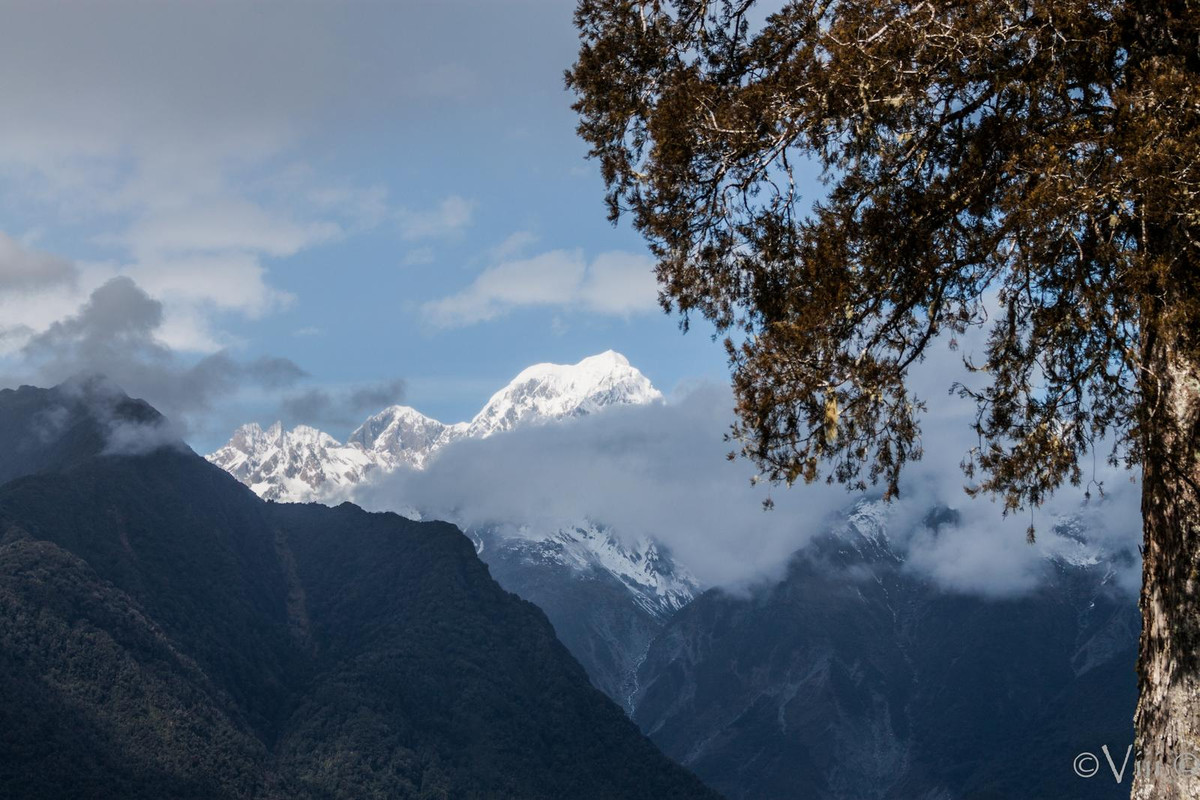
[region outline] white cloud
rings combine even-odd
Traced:
[[[144,261],[122,269],[122,273],[132,276],[149,292],[169,304],[196,305],[206,304],[218,309],[240,311],[251,317],[258,317],[274,309],[286,306],[291,300],[291,296],[268,285],[265,280],[266,270],[255,255],[244,253],[216,254],[200,253],[162,261]]]
[[[406,240],[416,240],[451,237],[462,233],[471,223],[475,204],[457,195],[450,195],[432,209],[421,211],[402,209],[397,213],[401,234]]]
[[[654,311],[657,307],[658,288],[653,269],[655,264],[650,258],[623,252],[609,252],[597,256],[590,265],[587,276],[579,291],[579,300],[586,309],[600,313],[621,314]]]
[[[730,422],[733,399],[727,387],[701,383],[665,404],[613,408],[584,418],[451,444],[423,471],[400,470],[362,488],[355,500],[375,509],[419,508],[425,516],[447,519],[464,526],[529,525],[546,531],[588,520],[610,526],[618,536],[657,538],[705,584],[738,587],[780,574],[791,554],[817,536],[833,531],[861,496],[822,482],[769,490],[775,508],[763,511],[767,488],[751,486],[752,464],[725,459],[730,446],[722,437]],[[1079,542],[1053,532],[1055,519],[1078,514],[1090,546],[1114,558],[1118,585],[1135,592],[1140,578],[1135,549],[1140,539],[1139,491],[1117,470],[1106,470],[1107,497],[1081,506],[1082,490],[1064,489],[1034,515],[1040,534],[1035,545],[1025,543],[1029,514],[1004,517],[998,504],[965,496],[959,462],[972,439],[961,400],[948,399],[929,410],[926,459],[909,465],[901,482],[902,496],[883,511],[894,550],[905,557],[905,568],[952,592],[1009,597],[1033,589],[1052,571],[1048,555],[1081,553]],[[944,504],[957,510],[959,521],[933,535],[923,523],[931,510]]]
[[[54,299],[33,291],[27,308],[14,309],[0,296],[5,331],[21,325],[38,332],[76,307],[104,280],[127,273],[164,304],[163,334],[178,348],[212,351],[223,337],[211,331],[214,310],[258,316],[285,305],[289,296],[272,285],[266,260],[284,257],[395,218],[383,186],[360,186],[322,174],[296,157],[305,136],[337,107],[342,113],[389,86],[380,76],[397,72],[366,65],[328,22],[341,13],[334,5],[310,7],[298,14],[288,4],[262,3],[250,14],[232,5],[171,4],[159,7],[118,0],[102,8],[83,2],[53,9],[41,3],[6,4],[0,35],[0,108],[20,125],[0,126],[0,206],[16,209],[56,236],[64,234],[75,259],[104,258],[83,286],[58,285]],[[373,87],[362,100],[344,87]],[[454,70],[430,78],[450,86]],[[36,274],[47,276],[48,262]]]
[[[792,552],[833,527],[862,496],[822,481],[790,487],[750,486],[755,467],[745,459],[725,460],[732,445],[722,439],[733,419],[734,400],[729,387],[700,383],[681,388],[667,404],[615,408],[566,423],[518,430],[479,441],[465,440],[447,447],[424,472],[397,472],[364,489],[359,499],[377,508],[397,509],[407,505],[465,525],[518,524],[552,527],[588,519],[611,526],[619,536],[650,536],[666,544],[703,582],[734,587],[778,574]],[[951,351],[944,340],[934,341],[926,360],[910,369],[909,387],[929,405],[922,419],[923,459],[907,465],[900,479],[900,496],[885,511],[893,546],[905,559],[905,568],[953,592],[1007,597],[1034,589],[1053,568],[1048,556],[1076,558],[1084,554],[1078,541],[1054,532],[1058,521],[1074,518],[1093,551],[1110,557],[1114,583],[1135,594],[1141,581],[1137,546],[1141,540],[1140,488],[1129,472],[1099,459],[1086,478],[1103,485],[1103,497],[1092,484],[1092,499],[1086,502],[1083,487],[1064,486],[1035,511],[1003,516],[1001,504],[984,497],[972,499],[965,492],[960,461],[977,440],[970,426],[975,416],[974,404],[946,391],[955,380],[968,379],[962,362],[986,343],[986,331],[973,329],[959,338],[960,350]],[[948,506],[958,511],[958,523],[933,535],[923,522],[936,506]],[[1026,544],[1026,529],[1032,521],[1037,530],[1037,543]],[[765,513],[760,504],[769,492],[775,508]]]
[[[102,259],[111,265],[106,277],[135,273],[142,285],[171,287],[164,327],[199,327],[177,315],[201,316],[211,308],[256,315],[279,305],[268,259],[290,255],[337,237],[392,223],[411,242],[457,236],[472,223],[473,204],[455,195],[428,209],[413,199],[402,213],[384,185],[392,180],[372,149],[385,140],[387,152],[412,157],[411,143],[427,128],[437,130],[446,108],[461,116],[465,127],[480,109],[505,111],[533,99],[535,115],[548,106],[561,112],[559,69],[574,49],[569,9],[551,0],[534,0],[509,8],[482,0],[416,4],[354,3],[351,15],[342,2],[287,3],[148,3],[132,1],[44,3],[21,0],[4,3],[0,40],[0,111],[15,124],[0,126],[0,209],[16,208],[20,224],[44,226],[54,247],[77,260]],[[244,303],[196,278],[195,263],[215,264],[218,256],[251,269],[255,284]],[[39,330],[79,304],[98,281],[65,294],[57,314],[21,312],[20,324]],[[546,46],[513,51],[509,28]],[[0,308],[6,332],[19,325]],[[416,248],[411,258],[425,263],[429,253]]]
[[[181,352],[211,354],[240,344],[221,332],[215,330],[206,313],[191,305],[183,303],[163,303],[164,313],[162,321],[156,332],[156,338],[166,347],[172,350]]]
[[[315,179],[310,168],[299,165],[288,183],[298,191],[305,192],[308,199],[316,209],[333,213],[347,221],[347,227],[353,230],[368,230],[380,224],[392,213],[386,187],[376,185],[361,188],[346,186],[332,186],[312,185]]]
[[[526,259],[504,262],[486,270],[465,290],[445,298],[425,304],[422,309],[434,324],[445,327],[467,325],[489,320],[521,306],[565,304],[575,297],[586,274],[586,267],[581,251],[556,250]]]
[[[10,355],[21,348],[30,338],[56,321],[73,313],[91,290],[115,273],[110,265],[79,265],[57,255],[33,251],[0,231],[0,356]]]
[[[604,253],[587,263],[581,250],[552,250],[529,258],[504,261],[485,270],[464,290],[444,298],[424,304],[422,310],[428,320],[439,327],[456,327],[484,322],[525,307],[551,307],[618,315],[648,312],[656,309],[657,293],[652,260],[645,256],[619,251]]]
[[[174,348],[210,352],[222,345],[209,330],[211,311],[235,312],[255,318],[287,305],[292,297],[270,284],[266,259],[287,257],[341,236],[348,226],[356,229],[370,213],[369,200],[344,192],[345,205],[330,205],[330,197],[321,197],[319,183],[309,183],[306,189],[251,180],[252,169],[188,155],[172,161],[149,153],[126,167],[117,155],[106,161],[113,169],[77,175],[61,186],[47,184],[35,158],[28,171],[39,173],[27,181],[8,179],[0,171],[0,190],[9,200],[35,185],[48,192],[38,215],[69,229],[79,223],[111,232],[91,237],[90,243],[113,253],[102,262],[91,262],[77,287],[68,280],[50,281],[55,274],[70,279],[77,271],[68,260],[49,256],[15,260],[12,240],[0,240],[0,284],[10,271],[29,289],[54,289],[26,300],[14,313],[21,323],[40,331],[78,305],[90,290],[116,275],[129,275],[165,305],[164,333]],[[0,295],[0,309],[8,305]]]
[[[396,509],[407,503],[436,518],[449,519],[463,525],[528,524],[542,529],[575,524],[587,518],[611,526],[622,536],[650,535],[665,543],[703,582],[718,584],[735,582],[779,570],[791,552],[815,532],[823,517],[849,502],[844,492],[791,504],[784,502],[772,512],[762,511],[763,490],[751,488],[748,464],[726,462],[723,434],[727,428],[730,397],[726,388],[708,385],[671,404],[616,408],[565,423],[526,429],[484,439],[459,442],[447,447],[424,472],[397,471],[354,498],[371,508]]]
[[[70,202],[87,205],[86,214],[99,215],[110,233],[92,237],[91,243],[116,252],[107,261],[90,263],[79,288],[61,280],[54,287],[57,298],[33,298],[29,307],[16,311],[22,322],[38,331],[78,305],[90,290],[116,275],[130,275],[165,306],[164,334],[174,348],[210,353],[224,344],[209,330],[212,311],[235,312],[255,319],[289,304],[291,295],[271,285],[266,259],[287,257],[342,236],[347,229],[357,230],[374,214],[369,205],[380,199],[340,190],[342,205],[312,182],[297,187],[297,181],[316,181],[304,171],[284,177],[277,186],[269,177],[261,186],[227,165],[187,157],[168,164],[158,157],[145,157],[113,183],[102,180],[72,185]],[[44,260],[37,265],[39,275],[49,275],[54,263],[62,276],[71,273],[66,259]],[[69,227],[77,214],[73,209],[62,210],[59,219]],[[0,264],[9,263],[4,254],[12,243],[0,241]],[[13,189],[13,183],[0,181],[0,189]]]
[[[190,204],[182,208],[164,212],[152,211],[134,223],[122,237],[138,258],[151,258],[201,252],[253,252],[275,257],[289,256],[304,248],[335,238],[341,231],[337,224],[329,221],[297,222],[280,215],[271,213],[244,198],[230,197],[221,202],[209,204]]]

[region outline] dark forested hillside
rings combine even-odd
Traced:
[[[102,455],[111,418],[91,415],[94,396],[66,404],[51,389],[0,393],[0,474],[10,480],[0,487],[0,796],[16,798],[242,798],[699,798],[716,796],[659,752],[589,680],[558,641],[541,611],[498,588],[462,533],[443,523],[415,523],[391,514],[368,514],[355,507],[287,506],[262,502],[235,480],[180,446],[138,455]],[[79,431],[55,458],[42,458],[23,445],[37,420],[54,420],[55,428],[37,441],[55,448],[54,432]],[[149,408],[136,404],[120,409],[118,418],[154,422]]]
[[[63,468],[107,450],[113,425],[128,424],[145,426],[151,430],[165,422],[160,414],[143,401],[129,398],[102,378],[78,378],[50,390],[26,385],[16,389],[0,389],[0,484],[15,477]]]

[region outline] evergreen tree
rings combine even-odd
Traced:
[[[603,170],[611,219],[627,212],[653,248],[664,309],[709,318],[726,337],[739,419],[731,434],[776,483],[827,477],[860,488],[881,480],[890,497],[905,463],[920,456],[920,402],[907,384],[908,370],[934,343],[986,325],[987,350],[970,368],[982,374],[984,389],[958,389],[978,404],[978,445],[963,462],[974,491],[1000,494],[1008,511],[1037,504],[1065,482],[1081,483],[1080,459],[1102,446],[1111,461],[1141,468],[1144,524],[1143,632],[1139,668],[1141,694],[1136,723],[1142,760],[1133,795],[1139,798],[1200,798],[1200,777],[1172,768],[1184,749],[1200,751],[1200,132],[1200,3],[1195,0],[923,0],[790,0],[768,16],[751,0],[579,0],[575,18],[583,45],[566,81],[578,96],[579,130]],[[823,171],[823,186],[797,186],[795,169],[806,162]]]

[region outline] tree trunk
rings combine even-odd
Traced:
[[[1142,349],[1144,358],[1143,398],[1145,413],[1142,421],[1143,465],[1142,506],[1144,530],[1143,583],[1140,602],[1143,618],[1139,665],[1139,702],[1136,717],[1137,753],[1132,797],[1136,800],[1197,800],[1200,796],[1200,375],[1195,358],[1194,334],[1169,324],[1143,331]]]

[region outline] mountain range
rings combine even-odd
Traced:
[[[1086,780],[1072,769],[1076,754],[1110,748],[1118,768],[1133,739],[1132,719],[1137,697],[1136,663],[1140,618],[1135,599],[1113,579],[1136,555],[1126,551],[1106,553],[1086,543],[1086,532],[1065,521],[1047,535],[1063,539],[1062,551],[1045,559],[1037,589],[1025,595],[994,597],[948,591],[907,568],[901,530],[891,529],[880,502],[859,502],[839,524],[792,555],[785,576],[742,593],[710,589],[672,617],[652,641],[637,670],[637,689],[627,706],[638,725],[664,750],[728,797],[749,800],[1003,800],[1014,798],[1128,798],[1133,758],[1119,783],[1107,768]],[[938,537],[958,535],[958,514],[949,508],[934,508],[919,525]]]
[[[560,644],[542,611],[497,586],[469,538],[447,522],[418,522],[353,506],[267,503],[176,440],[156,410],[95,379],[49,389],[0,390],[0,796],[15,798],[544,798],[704,798],[717,796],[660,753],[610,700],[590,685],[582,668]]]
[[[791,556],[783,577],[737,591],[701,586],[653,537],[631,539],[593,519],[544,530],[512,519],[466,531],[499,584],[544,609],[560,638],[592,678],[662,749],[728,797],[746,800],[910,800],[983,800],[1001,798],[1091,798],[1128,796],[1129,774],[1082,779],[1071,769],[1074,755],[1107,745],[1119,755],[1131,741],[1139,618],[1135,600],[1113,577],[1136,561],[1136,553],[1100,548],[1077,519],[1058,520],[1036,591],[1011,597],[988,597],[947,590],[909,567],[903,542],[913,531],[894,530],[883,504],[866,500],[849,503],[840,521]],[[369,456],[371,467],[339,477],[339,490],[401,466],[420,470],[453,440],[498,432],[480,420],[513,419],[507,430],[601,412],[605,406],[657,401],[661,395],[623,358],[609,352],[572,366],[538,365],[501,390],[481,413],[471,423],[400,426],[393,421],[417,417],[388,410],[366,422],[348,441],[354,453],[411,453],[407,458]],[[957,511],[934,506],[920,525],[937,538],[959,536]],[[276,476],[250,486],[267,497],[285,484]],[[304,452],[325,472],[337,472],[316,450]],[[567,391],[564,387],[622,386],[613,392]],[[586,364],[587,380],[565,377]],[[540,407],[514,401],[518,397],[539,397]],[[247,460],[258,468],[274,454]],[[228,460],[229,447],[209,458]],[[607,380],[596,377],[606,369],[618,372]]]
[[[470,421],[446,424],[407,406],[393,405],[367,418],[342,444],[328,434],[302,424],[287,432],[279,421],[264,430],[255,422],[240,427],[226,445],[206,457],[213,463],[227,471],[264,498],[284,502],[332,501],[349,498],[351,490],[376,470],[388,472],[401,467],[420,469],[445,446],[463,439],[482,439],[513,429],[587,415],[607,407],[662,401],[662,395],[625,357],[611,350],[570,365],[538,364],[525,369],[494,395]]]
[[[616,407],[662,402],[663,394],[621,354],[608,350],[571,365],[538,364],[525,369],[494,394],[472,420],[447,425],[406,406],[391,406],[369,417],[342,444],[328,434],[302,424],[287,431],[278,421],[265,430],[255,423],[240,426],[226,445],[206,457],[264,498],[281,502],[338,501],[351,497],[363,483],[398,469],[422,470],[446,447],[460,441],[484,439],[523,427],[558,424]],[[539,605],[548,615],[561,639],[586,668],[594,684],[623,705],[628,701],[637,662],[664,621],[701,591],[700,583],[653,538],[623,536],[598,520],[580,518],[572,524],[547,527],[506,519],[464,528],[502,586]],[[416,497],[402,508],[407,516],[420,517],[427,513]]]

